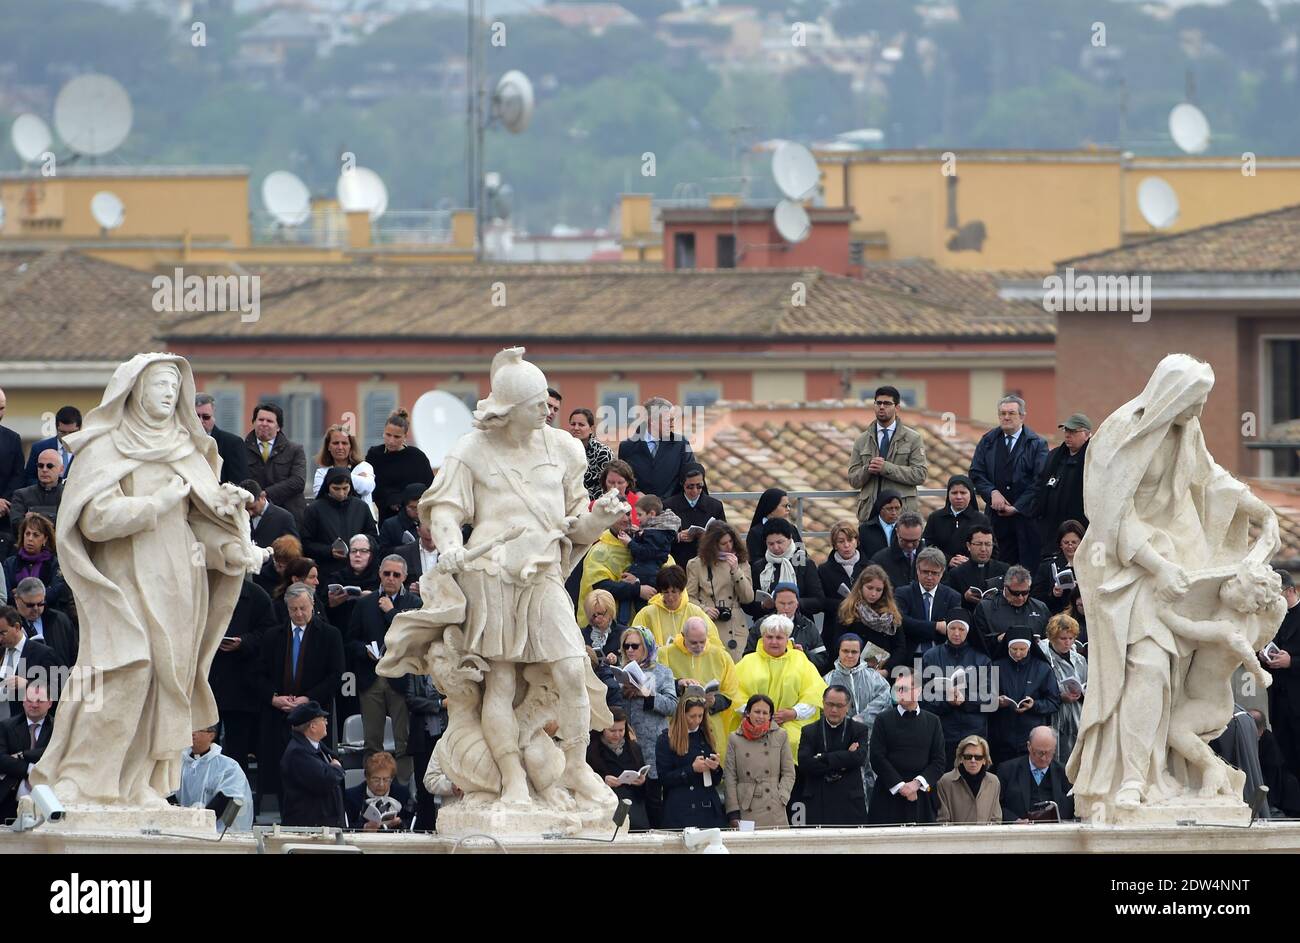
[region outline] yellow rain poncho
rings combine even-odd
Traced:
[[[588,623],[583,602],[597,583],[607,580],[618,581],[631,563],[631,554],[627,547],[609,530],[605,530],[590,548],[584,559],[576,615],[579,627],[586,627]]]
[[[713,742],[720,759],[725,759],[726,740],[732,725],[731,721],[738,692],[738,683],[734,662],[719,642],[709,638],[704,652],[697,656],[687,650],[682,634],[678,633],[671,644],[658,649],[658,661],[669,668],[673,673],[675,680],[690,679],[698,680],[703,687],[716,678],[720,685],[717,694],[724,696],[731,702],[730,706],[716,713],[710,713],[709,718]]]
[[[744,656],[736,666],[739,689],[734,706],[741,709],[753,694],[764,693],[773,700],[777,711],[795,708],[797,704],[804,704],[815,709],[811,715],[803,719],[795,718],[781,725],[787,734],[796,763],[802,727],[818,719],[823,695],[827,685],[808,658],[790,644],[784,656],[772,657],[761,644],[757,650]],[[737,719],[732,724],[733,729],[739,725],[739,711],[733,711]]]
[[[709,638],[717,642],[720,648],[722,643],[716,625],[701,607],[689,601],[687,594],[683,589],[678,607],[674,610],[667,609],[662,593],[652,596],[647,605],[636,614],[631,623],[632,626],[646,628],[652,633],[658,646],[662,649],[666,644],[667,640],[681,634],[682,627],[688,618],[699,617],[706,621]]]

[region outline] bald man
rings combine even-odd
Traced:
[[[1058,739],[1053,729],[1046,725],[1033,728],[1027,742],[1028,755],[1023,755],[1007,760],[997,767],[996,774],[1001,786],[1001,801],[1004,823],[1024,823],[1034,817],[1053,821],[1051,807],[1055,806],[1055,821],[1066,821],[1074,818],[1074,800],[1069,794],[1072,786],[1066,775],[1065,768],[1056,756]]]
[[[0,424],[0,514],[8,515],[11,509],[11,500],[14,492],[23,486],[24,480],[24,462],[21,438],[15,431]],[[0,421],[4,419],[7,402],[5,392],[0,389]]]
[[[37,457],[37,484],[19,489],[13,493],[9,514],[11,523],[15,532],[26,513],[33,511],[43,514],[52,521],[56,521],[63,493],[62,460],[59,452],[53,448],[43,450]]]

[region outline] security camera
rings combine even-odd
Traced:
[[[683,830],[683,840],[686,848],[691,851],[697,851],[707,854],[730,854],[722,842],[721,830],[717,828],[703,829],[689,827]]]
[[[65,815],[64,808],[52,789],[47,785],[41,784],[32,789],[31,796],[37,812],[44,820],[52,822],[61,821]]]

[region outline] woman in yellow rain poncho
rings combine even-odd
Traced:
[[[645,628],[652,633],[658,646],[664,648],[668,640],[680,634],[687,618],[701,617],[707,625],[709,637],[721,644],[717,627],[700,606],[690,602],[685,589],[687,578],[684,569],[674,564],[661,568],[656,581],[656,587],[659,591],[632,620],[631,626]]]
[[[725,759],[726,741],[732,719],[738,687],[735,665],[730,656],[718,641],[709,637],[706,623],[697,617],[686,620],[682,631],[675,636],[670,644],[658,650],[658,661],[670,668],[679,686],[685,681],[705,687],[715,680],[719,683],[716,692],[710,692],[714,702],[708,709],[708,718],[713,732],[713,742],[719,754],[719,759]]]
[[[741,709],[753,694],[764,693],[774,701],[777,710],[772,721],[786,731],[794,759],[797,763],[801,729],[819,718],[823,692],[827,686],[815,667],[803,653],[793,648],[789,640],[794,625],[788,617],[773,614],[763,621],[761,643],[755,651],[743,657],[736,667],[739,689],[734,702],[737,709]],[[733,730],[739,723],[739,713],[730,725]]]

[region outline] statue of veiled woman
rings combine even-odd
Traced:
[[[195,731],[215,724],[219,717],[208,679],[209,668],[237,601],[244,572],[254,559],[243,490],[218,482],[220,463],[215,440],[205,433],[192,407],[196,390],[188,362],[174,354],[140,354],[116,369],[102,400],[67,443],[79,457],[67,479],[57,529],[63,573],[76,598],[81,621],[77,675],[97,677],[101,695],[94,700],[74,697],[60,702],[53,738],[31,777],[33,784],[50,784],[64,805],[99,804],[156,807],[180,786],[180,756]]]
[[[1081,816],[1096,806],[1129,810],[1184,794],[1187,786],[1169,773],[1169,717],[1183,695],[1180,689],[1193,653],[1165,624],[1160,614],[1186,596],[1197,580],[1232,571],[1235,564],[1265,564],[1281,546],[1274,512],[1214,461],[1204,442],[1199,417],[1215,380],[1211,366],[1187,355],[1169,354],[1159,363],[1142,393],[1112,414],[1091,438],[1085,463],[1084,498],[1090,525],[1074,559],[1089,626],[1089,683],[1077,742],[1067,766]],[[1252,524],[1261,529],[1256,542],[1249,539]]]

